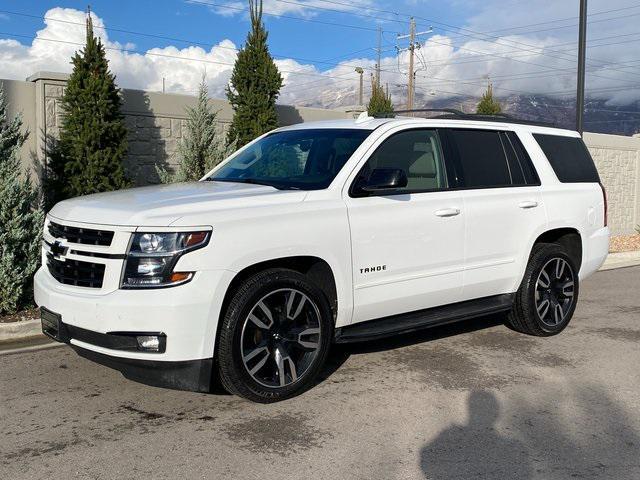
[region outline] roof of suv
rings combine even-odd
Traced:
[[[428,118],[401,116],[397,116],[393,118],[382,118],[366,117],[362,115],[356,119],[342,119],[308,122],[282,127],[277,130],[320,129],[325,128],[374,130],[382,125],[390,123],[414,124],[427,126],[436,124],[440,125],[444,124],[454,126],[477,126],[501,128],[517,126],[532,131],[551,131],[558,135],[574,136],[579,135],[574,131],[548,125],[508,118],[499,118],[493,119],[485,117],[474,119],[472,115],[458,117],[450,115]]]

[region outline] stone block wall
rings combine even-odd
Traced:
[[[593,158],[607,193],[608,203],[608,221],[613,235],[626,235],[635,233],[635,229],[640,222],[640,138],[600,134],[585,133],[584,138],[588,148]]]

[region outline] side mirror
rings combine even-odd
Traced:
[[[408,179],[404,170],[400,169],[383,168],[379,168],[373,170],[368,181],[360,186],[361,191],[372,193],[398,189],[406,187],[408,183]]]

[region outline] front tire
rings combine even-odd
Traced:
[[[579,291],[578,271],[573,261],[559,244],[535,244],[522,282],[516,294],[513,308],[508,317],[508,324],[517,331],[536,336],[549,336],[558,334],[569,324],[576,307]]]
[[[221,382],[229,392],[256,402],[269,403],[286,399],[302,393],[312,385],[327,357],[333,333],[333,324],[330,306],[322,291],[299,272],[286,269],[269,269],[255,275],[246,280],[234,294],[225,313],[220,330],[218,349],[218,362]]]

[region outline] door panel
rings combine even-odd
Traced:
[[[462,199],[459,192],[433,192],[392,196],[349,199],[349,218],[352,238],[354,295],[354,315],[353,322],[357,322],[442,305],[459,301],[462,291],[464,260],[464,213],[449,217],[436,216],[436,211],[448,208],[462,210]]]
[[[346,197],[351,232],[354,293],[354,323],[456,302],[461,298],[464,263],[464,242],[465,216],[460,192],[447,190],[448,184],[443,152],[436,129],[412,129],[399,131],[388,136],[370,157],[357,176],[350,195]],[[374,169],[401,169],[407,176],[407,186],[392,192],[367,193],[359,188],[365,186]]]
[[[526,261],[529,242],[542,225],[547,222],[539,187],[514,187],[494,189],[468,190],[463,192],[465,209],[467,216],[466,241],[466,268],[464,278],[464,299],[472,299],[487,296],[513,292],[518,288],[522,262]]]

